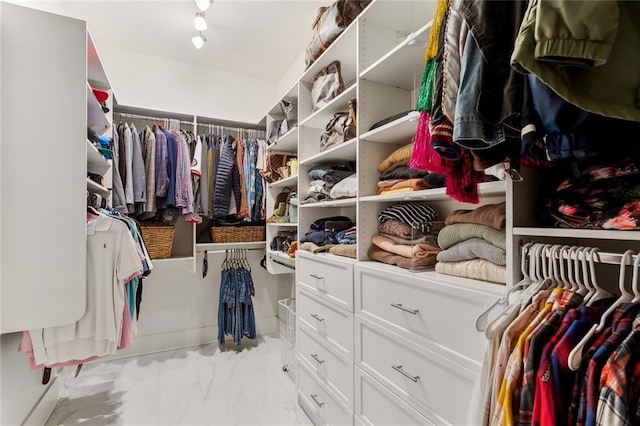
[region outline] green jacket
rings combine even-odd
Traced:
[[[531,0],[517,38],[511,60],[512,66],[520,72],[534,74],[567,101],[593,113],[629,120],[640,121],[640,1],[590,0],[577,1],[565,0]]]

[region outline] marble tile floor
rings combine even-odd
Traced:
[[[222,349],[213,344],[85,365],[77,378],[72,379],[45,425],[279,425],[312,425],[305,413],[299,408],[294,383],[282,369],[281,340],[276,334],[268,334],[238,348],[230,346]]]

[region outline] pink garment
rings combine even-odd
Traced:
[[[125,291],[123,315],[122,328],[118,345],[118,349],[123,349],[133,344],[134,340],[134,336],[131,319],[129,311],[129,306],[128,297],[126,296],[127,292]]]
[[[439,253],[441,249],[423,243],[419,243],[411,246],[397,244],[391,239],[378,235],[372,237],[373,244],[385,251],[408,258],[425,258],[431,255]]]
[[[81,360],[71,360],[63,362],[51,364],[51,365],[36,364],[33,352],[32,342],[28,331],[23,331],[23,336],[21,341],[18,347],[18,351],[25,353],[28,357],[29,365],[32,370],[36,370],[41,369],[47,367],[53,368],[71,366],[75,366],[93,361],[101,358],[97,356],[91,357],[87,359]]]

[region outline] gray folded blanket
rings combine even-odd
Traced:
[[[506,251],[489,243],[485,240],[480,238],[474,238],[460,242],[441,252],[437,256],[438,261],[452,262],[468,260],[479,258],[487,260],[495,264],[502,265],[506,265]]]
[[[459,242],[475,238],[481,238],[493,245],[506,250],[506,232],[504,229],[500,230],[484,225],[467,223],[460,223],[446,226],[438,233],[438,242],[440,247],[445,250]]]

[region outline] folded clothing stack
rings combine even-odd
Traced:
[[[504,284],[506,283],[506,257],[505,202],[485,205],[473,210],[457,210],[450,212],[445,221],[445,226],[438,235],[438,244],[443,250],[437,256],[436,271],[445,274]]]
[[[378,216],[378,230],[379,234],[372,237],[372,245],[367,254],[373,260],[398,266],[407,269],[413,269],[429,267],[434,265],[436,261],[436,256],[440,249],[437,244],[438,231],[445,225],[441,222],[437,222],[438,212],[429,205],[414,203],[399,203],[384,209]]]
[[[355,164],[351,162],[335,165],[319,165],[311,168],[308,172],[310,182],[307,195],[301,204],[310,203],[335,199],[355,197],[357,194],[358,181],[355,172]]]
[[[424,170],[412,169],[407,166],[413,150],[413,142],[397,149],[378,165],[378,169],[381,174],[377,194],[384,194],[420,190],[444,186],[446,178],[444,175],[434,174]]]
[[[357,230],[355,225],[351,219],[345,216],[335,216],[316,220],[300,241],[299,249],[309,251],[313,253],[329,252],[337,255],[356,258],[357,243]]]

